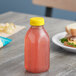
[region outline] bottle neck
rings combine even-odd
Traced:
[[[31,28],[35,28],[39,29],[44,28],[43,25],[41,26],[31,26]]]

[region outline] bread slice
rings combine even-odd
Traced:
[[[70,35],[72,36],[76,36],[76,23],[72,23],[74,24],[67,25],[65,28],[66,32]]]

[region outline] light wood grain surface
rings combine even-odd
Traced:
[[[72,11],[76,11],[76,0],[32,0],[34,4],[40,5],[43,6],[56,8],[67,10]]]
[[[26,32],[30,26],[29,23],[30,16],[31,17],[35,17],[36,15],[25,14],[21,13],[13,12],[6,12],[8,13],[1,14],[0,17],[0,22],[3,23],[9,22],[13,22],[18,25],[25,25],[26,27],[26,29],[21,31],[10,37],[8,37],[14,40],[9,44],[3,48],[1,49],[0,50],[0,76],[76,76],[76,54],[68,52],[67,52],[61,48],[53,44],[51,40],[52,36],[56,34],[57,33],[62,32],[64,31],[64,27],[68,24],[73,23],[73,21],[61,20],[62,19],[48,18],[49,17],[45,18],[44,16],[45,20],[45,28],[47,31],[50,37],[50,44],[51,42],[50,49],[50,68],[48,72],[41,73],[37,74],[33,74],[28,72],[27,73],[24,67],[24,37],[26,33]]]

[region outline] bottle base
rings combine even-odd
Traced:
[[[42,71],[32,71],[26,70],[27,72],[32,73],[41,73],[46,72],[50,69]]]

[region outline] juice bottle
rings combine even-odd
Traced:
[[[37,73],[44,72],[48,70],[49,69],[50,57],[50,42],[49,37],[46,31],[46,29],[45,31],[43,24],[44,26],[44,18],[40,17],[34,17],[30,19],[30,24],[31,26],[27,32],[25,36],[25,41],[24,56],[24,62],[25,68],[28,72]]]

